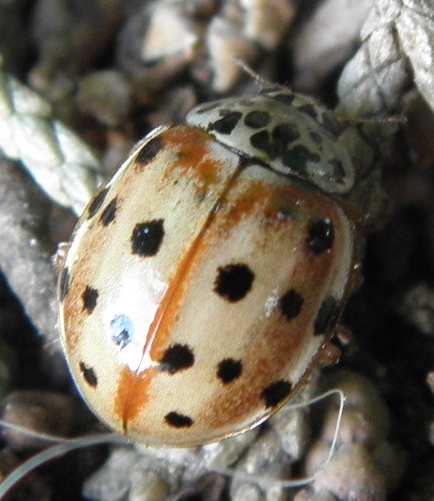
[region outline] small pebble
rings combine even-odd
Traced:
[[[265,497],[259,488],[256,485],[244,483],[240,485],[235,489],[231,493],[231,501],[266,501]]]
[[[92,73],[81,79],[79,85],[79,90],[77,98],[78,105],[83,113],[90,115],[103,124],[109,127],[118,127],[124,125],[123,122],[127,119],[130,112],[132,103],[130,87],[126,78],[119,72],[112,70],[105,70]]]
[[[278,47],[291,24],[296,12],[295,2],[291,0],[241,0],[241,4],[244,8],[246,12],[246,16],[244,32],[246,36],[258,42],[261,46],[270,51],[274,50]]]
[[[298,409],[292,409],[290,404],[282,409],[271,418],[270,422],[280,439],[281,446],[288,456],[294,461],[299,460],[305,452],[310,436],[310,421],[309,417],[305,411]]]
[[[213,467],[226,467],[235,463],[251,444],[255,443],[256,438],[259,430],[257,429],[250,430],[240,435],[235,436],[219,442],[210,444],[202,447],[201,452],[204,462],[207,468],[212,471]]]
[[[104,465],[85,481],[82,492],[83,497],[97,501],[126,501],[130,487],[130,473],[137,460],[137,453],[131,448],[113,448],[109,458]]]
[[[154,471],[150,470],[144,470],[140,468],[140,465],[134,465],[130,478],[131,482],[131,487],[129,495],[129,501],[164,501],[167,499],[168,491],[168,485],[161,476],[161,475]]]
[[[422,283],[410,289],[405,295],[400,312],[405,318],[421,332],[426,335],[434,336],[434,289],[426,284]]]
[[[296,70],[295,74],[296,78],[295,87],[305,92],[315,92],[324,84],[324,80],[345,62],[353,51],[355,46],[359,41],[361,27],[372,5],[371,0],[325,0],[316,4],[316,8],[290,42],[289,46]],[[339,22],[336,22],[336,12],[339,12]]]
[[[249,448],[246,453],[236,465],[235,475],[232,481],[231,492],[233,494],[238,491],[240,484],[247,485],[252,484],[247,480],[237,477],[237,472],[245,472],[251,476],[253,483],[256,475],[272,479],[289,478],[291,472],[290,459],[281,448],[280,437],[274,429],[268,427]],[[261,489],[267,501],[275,500],[277,501],[283,496],[283,491],[278,485],[268,484],[263,484]]]
[[[182,3],[175,3],[164,0],[163,1],[145,4],[135,11],[127,21],[120,34],[116,51],[116,58],[119,68],[132,78],[135,92],[139,98],[152,92],[159,91],[170,83],[175,76],[185,69],[192,60],[199,38],[200,24],[192,19],[184,12]]]
[[[281,449],[279,435],[272,429],[268,429],[262,434],[256,440],[249,448],[246,454],[237,465],[241,469],[252,475],[264,471],[264,468],[271,465],[275,462],[282,464],[284,455]]]
[[[33,37],[39,57],[38,63],[32,72],[32,79],[42,83],[47,75],[55,75],[62,72],[74,73],[90,66],[96,58],[107,46],[121,18],[121,12],[122,0],[88,0],[84,2],[60,2],[56,0],[39,0],[35,5],[32,22]],[[45,82],[49,87],[49,81]]]
[[[165,124],[180,123],[184,120],[187,114],[197,103],[197,97],[192,87],[188,86],[181,86],[183,87],[178,87],[173,90],[169,90],[160,95],[156,98],[157,102],[157,110],[148,114],[147,116],[147,120],[152,127],[157,127]],[[159,105],[164,102],[164,106]]]
[[[373,438],[387,436],[390,428],[390,415],[388,409],[380,395],[376,386],[365,377],[357,373],[343,370],[339,372],[333,377],[328,380],[328,388],[336,387],[342,390],[345,396],[345,403],[344,416],[347,409],[355,409],[363,413],[365,421],[370,422],[372,427],[370,434]],[[326,439],[331,441],[334,431],[335,418],[331,416],[329,425],[325,427],[326,433]],[[358,418],[355,416],[351,418],[356,426]],[[334,408],[337,409],[337,403],[333,403]],[[374,427],[376,430],[374,436]],[[354,433],[358,433],[355,429]]]
[[[312,486],[304,490],[297,501],[314,500],[317,494],[328,496],[330,494],[339,499],[355,499],[363,501],[381,501],[386,498],[386,493],[396,488],[405,471],[406,459],[401,449],[387,440],[390,429],[390,417],[388,409],[375,386],[366,377],[347,371],[339,371],[328,382],[328,386],[340,388],[344,393],[346,398],[344,410],[338,436],[338,446],[329,463],[325,465],[336,428],[337,406],[335,402],[330,402],[325,410],[323,427],[319,439],[310,447],[306,460],[306,476],[316,475]]]
[[[383,473],[374,463],[369,453],[365,447],[359,444],[352,444],[340,447],[327,467],[317,473],[314,481],[311,487],[316,491],[327,491],[331,492],[339,499],[353,499],[359,501],[382,501],[386,499],[386,487]]]
[[[374,416],[370,415],[366,409],[351,408],[347,406],[344,410],[339,431],[339,443],[360,443],[368,446],[372,446],[385,438],[385,429],[379,425]],[[332,441],[335,432],[337,416],[337,410],[328,408],[324,419],[322,435],[323,439],[329,443]]]
[[[210,70],[211,86],[213,91],[220,93],[228,92],[234,85],[238,83],[241,77],[244,73],[242,69],[234,62],[234,58],[239,59],[248,64],[252,65],[258,58],[260,53],[256,44],[252,41],[243,36],[242,27],[230,20],[216,15],[211,22],[206,35],[206,45],[208,53],[208,58],[207,63]]]

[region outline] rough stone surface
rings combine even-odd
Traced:
[[[48,236],[47,222],[50,209],[50,204],[31,179],[15,163],[7,161],[3,158],[0,162],[0,226],[2,230],[2,237],[0,245],[0,266],[10,285],[22,302],[27,314],[39,332],[49,341],[54,341],[57,337],[57,330],[56,273],[52,263],[51,258],[55,251],[55,246],[49,241]]]

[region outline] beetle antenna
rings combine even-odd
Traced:
[[[345,397],[343,391],[337,388],[333,388],[316,397],[299,403],[289,405],[288,408],[295,409],[303,408],[310,405],[315,404],[331,396],[339,396],[339,406],[333,438],[326,460],[324,462],[312,476],[303,478],[286,480],[284,479],[258,475],[257,473],[252,474],[241,472],[233,468],[212,468],[214,472],[249,482],[258,484],[260,486],[278,486],[285,489],[304,486],[314,481],[320,472],[324,470],[330,462],[335,452],[345,403]]]
[[[32,430],[22,426],[0,419],[0,426],[4,427],[47,442],[55,443],[25,461],[8,475],[4,479],[0,484],[0,500],[4,497],[13,487],[32,471],[43,464],[60,457],[74,450],[86,447],[111,443],[125,446],[131,442],[122,435],[107,432],[90,434],[75,438],[66,438]],[[260,485],[277,485],[283,488],[299,487],[311,483],[322,470],[327,467],[335,452],[345,401],[344,393],[339,389],[335,388],[309,400],[289,405],[291,409],[303,408],[321,401],[333,395],[338,396],[340,402],[333,439],[327,458],[313,476],[304,478],[287,480],[240,472],[232,468],[211,468],[215,472],[223,475],[256,483]]]
[[[281,89],[286,92],[288,92],[288,88],[280,84],[269,81],[259,74],[250,66],[244,61],[241,58],[233,57],[232,59],[234,63],[252,79],[262,90],[269,89]]]
[[[56,443],[34,455],[20,465],[10,473],[4,479],[0,484],[0,500],[19,482],[28,474],[35,469],[53,459],[58,458],[74,450],[90,446],[110,443],[125,444],[130,443],[124,436],[114,433],[107,433],[109,432],[91,434],[71,439],[47,434],[31,430],[25,427],[0,419],[0,426],[10,429],[41,440]]]

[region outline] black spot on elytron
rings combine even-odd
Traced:
[[[59,292],[60,300],[63,301],[68,293],[69,292],[70,276],[69,271],[67,267],[64,267],[61,272],[59,282]]]
[[[287,123],[283,123],[274,127],[271,133],[271,139],[267,130],[263,130],[253,134],[250,138],[250,142],[252,146],[265,152],[272,160],[278,156],[285,157],[288,153],[288,148],[292,142],[299,138],[300,135],[297,128]]]
[[[317,162],[320,160],[320,156],[309,151],[309,149],[302,145],[297,145],[282,155],[282,160],[283,164],[287,166],[301,174],[304,174],[306,171],[308,161]]]
[[[117,204],[117,199],[115,198],[110,201],[110,202],[105,208],[102,213],[100,219],[101,223],[105,226],[107,226],[112,222],[113,222],[116,216]]]
[[[287,93],[280,93],[272,95],[269,97],[280,102],[283,104],[288,105],[292,105],[295,96],[293,94]]]
[[[271,117],[269,113],[264,111],[257,111],[253,110],[246,115],[244,119],[244,123],[249,127],[254,128],[261,128],[267,126],[271,120]]]
[[[88,367],[83,361],[80,361],[79,366],[81,372],[85,380],[88,384],[90,386],[95,388],[98,384],[98,380],[94,370],[92,367]]]
[[[300,137],[299,130],[298,132],[297,128],[287,123],[283,123],[278,125],[273,129],[272,133],[272,137],[275,149],[276,154],[279,155],[283,154],[289,145],[291,143]]]
[[[297,108],[298,110],[299,111],[308,115],[315,119],[318,117],[317,109],[314,105],[310,104],[306,104]]]
[[[242,364],[240,360],[237,360],[229,358],[223,360],[218,364],[217,371],[217,376],[225,385],[232,382],[241,376],[242,370]]]
[[[246,264],[231,264],[223,267],[219,267],[217,271],[217,276],[214,285],[214,291],[220,296],[231,302],[236,302],[244,298],[251,288],[254,278],[254,274]]]
[[[330,219],[325,219],[321,220],[317,220],[311,223],[308,230],[308,236],[306,242],[309,250],[318,255],[331,249],[333,245],[334,239],[334,228],[333,224]]]
[[[193,352],[189,346],[181,344],[174,344],[166,350],[160,362],[160,370],[172,374],[174,374],[179,371],[192,367],[194,363],[194,356]]]
[[[99,295],[97,290],[87,285],[82,295],[83,307],[83,311],[85,311],[86,310],[88,314],[91,314],[95,308],[97,304],[98,295]]]
[[[277,405],[288,397],[292,389],[292,385],[287,381],[281,380],[273,383],[264,389],[261,395],[265,402],[267,408],[276,406]]]
[[[109,188],[104,188],[95,196],[89,206],[88,211],[88,219],[93,217],[101,206],[102,205],[109,190]]]
[[[111,336],[113,341],[117,345],[122,349],[126,347],[132,340],[134,336],[134,328],[132,323],[128,316],[124,315],[118,315],[112,319],[110,324],[111,330]]]
[[[250,141],[251,145],[255,148],[263,151],[268,154],[269,157],[273,158],[275,155],[274,147],[270,140],[269,136],[268,131],[264,130],[254,134],[250,137]]]
[[[157,136],[145,144],[141,149],[138,154],[136,158],[136,163],[143,165],[145,165],[152,161],[163,147],[164,145],[162,141],[160,136]]]
[[[341,162],[337,159],[333,159],[329,161],[330,164],[333,168],[333,179],[335,183],[341,184],[344,182],[345,176],[345,171]]]
[[[294,289],[291,289],[283,295],[279,300],[279,307],[283,315],[287,320],[291,320],[297,317],[300,313],[304,300],[303,296],[295,291]]]
[[[160,219],[136,224],[131,236],[132,253],[144,257],[154,256],[158,252],[164,236],[163,219]]]
[[[219,133],[227,135],[231,134],[231,133],[238,123],[242,115],[242,113],[238,111],[232,111],[224,114],[222,118],[208,125],[208,131],[215,131]],[[226,110],[221,110],[222,114]]]
[[[337,300],[334,297],[330,296],[323,301],[321,305],[314,324],[314,335],[323,335],[329,333],[333,329],[336,324],[338,317],[339,313],[339,309]]]
[[[187,428],[192,426],[193,424],[193,419],[188,416],[187,416],[174,411],[167,413],[164,419],[168,425],[177,428]]]

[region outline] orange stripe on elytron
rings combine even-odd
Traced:
[[[125,419],[129,419],[129,416],[125,417],[125,409],[141,409],[149,399],[149,390],[150,382],[157,372],[157,369],[153,368],[147,370],[140,374],[134,373],[127,367],[124,367],[121,372],[117,390],[114,408],[115,413],[122,418],[122,423],[123,431],[125,434],[127,422]]]
[[[209,143],[214,140],[209,134],[199,129],[179,126],[169,129],[163,136],[163,140],[165,145],[177,152],[177,160],[170,165],[166,166],[166,177],[175,169],[194,169],[198,184],[196,188],[205,195],[208,189],[220,181],[220,173],[219,162],[215,161],[210,154]]]
[[[124,432],[126,432],[128,423],[137,416],[149,398],[149,386],[157,370],[153,368],[138,372],[146,352],[150,349],[151,358],[155,361],[160,360],[164,352],[167,337],[170,333],[170,326],[176,315],[176,308],[172,307],[178,303],[182,296],[185,278],[189,271],[200,248],[204,236],[214,220],[219,207],[238,178],[244,166],[240,163],[233,174],[229,179],[222,193],[211,209],[204,224],[182,260],[162,300],[152,323],[149,328],[141,362],[135,374],[125,367],[122,371],[117,395],[115,401],[115,411],[121,419]]]
[[[222,223],[221,226],[223,230],[229,230],[238,224],[242,218],[251,213],[257,211],[259,207],[266,207],[269,200],[273,193],[273,188],[265,185],[263,181],[255,181],[251,180],[246,190],[239,195],[235,203],[225,215],[225,219]]]
[[[191,168],[199,164],[209,153],[208,143],[215,140],[209,134],[199,129],[188,127],[178,126],[170,129],[163,133],[162,139],[164,143],[178,152],[176,165],[182,167],[187,167]]]

